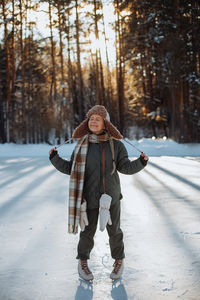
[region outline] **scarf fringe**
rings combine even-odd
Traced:
[[[68,233],[73,234],[77,234],[78,232],[78,226],[73,226],[75,225],[68,224]]]

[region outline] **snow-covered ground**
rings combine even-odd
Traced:
[[[140,173],[130,176],[120,174],[123,196],[122,203],[121,226],[124,233],[125,250],[126,254],[124,274],[122,280],[113,283],[109,278],[113,262],[110,256],[107,233],[97,230],[95,238],[95,245],[89,263],[95,278],[92,285],[78,279],[77,272],[76,248],[79,237],[67,234],[67,205],[69,177],[56,171],[49,162],[48,157],[49,145],[16,145],[10,144],[0,145],[0,296],[0,300],[88,300],[93,299],[106,300],[110,299],[121,300],[156,300],[169,299],[200,300],[200,179],[199,175],[200,165],[200,144],[180,145],[172,141],[153,141],[144,139],[134,144],[149,155],[150,159],[147,167]],[[69,157],[75,145],[64,145],[59,150],[60,156]],[[134,148],[126,144],[130,156],[134,158],[138,155]]]
[[[200,156],[200,144],[194,144],[196,143],[188,144],[179,144],[171,140],[165,140],[161,139],[157,140],[147,139],[142,139],[138,141],[128,141],[132,143],[136,147],[140,150],[146,152],[150,156]],[[47,154],[50,148],[53,147],[46,144],[31,144],[27,145],[11,144],[0,144],[0,157],[6,157],[4,156],[14,157],[12,156],[19,157],[46,157]],[[74,143],[70,144],[66,144],[59,148],[59,153],[63,156],[68,157],[72,152],[75,144]],[[127,149],[130,156],[137,156],[137,150],[129,144],[127,142],[123,141]]]

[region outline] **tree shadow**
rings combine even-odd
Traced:
[[[200,157],[195,157],[197,156],[193,157],[186,156],[185,158],[184,156],[185,159],[190,160],[197,162],[199,162],[200,164]]]
[[[165,173],[169,175],[170,176],[174,177],[180,181],[199,191],[200,191],[200,185],[198,185],[184,178],[179,175],[175,174],[172,172],[163,168],[164,167],[159,166],[156,164],[152,162],[149,162],[149,164],[155,168],[156,168]]]
[[[20,162],[15,163],[15,168],[17,167],[16,164],[19,164],[19,169],[17,169],[17,172],[13,174],[13,171],[12,173],[12,177],[9,179],[8,179],[0,184],[0,188],[10,184],[19,179],[20,176],[20,179],[27,176],[28,175],[32,173],[39,168],[46,166],[46,161],[42,161],[42,162],[34,159],[30,159],[30,160],[22,162],[18,161]],[[21,174],[20,175],[20,170],[23,170],[23,167],[29,168],[29,164],[32,168],[32,169],[25,172]],[[5,168],[7,168],[8,169],[12,167],[11,165]],[[8,165],[11,163],[7,163]],[[13,166],[13,163],[12,164]],[[3,171],[4,173],[4,170]]]
[[[79,279],[80,283],[77,289],[76,294],[74,299],[77,300],[92,300],[93,296],[93,284],[92,282],[88,282],[81,279]]]
[[[5,217],[6,213],[11,213],[11,210],[13,210],[25,196],[25,195],[30,194],[32,190],[33,190],[44,183],[50,175],[54,173],[54,170],[51,170],[42,175],[37,177],[34,181],[26,185],[24,189],[18,194],[14,197],[10,198],[11,199],[5,202],[5,203],[1,205],[0,210],[0,214],[1,218]],[[20,213],[24,213],[24,206],[22,212]]]
[[[128,297],[124,286],[121,280],[122,279],[118,279],[113,281],[112,286],[111,295],[112,299],[117,300],[128,300]]]
[[[181,236],[180,231],[170,215],[170,212],[167,213],[166,209],[162,206],[162,202],[160,200],[160,194],[156,194],[157,198],[153,193],[152,194],[150,189],[143,184],[141,182],[136,176],[134,179],[135,184],[136,183],[142,185],[142,191],[146,194],[148,199],[150,200],[160,213],[160,214],[163,218],[168,226],[169,232],[171,236],[174,240],[181,250],[183,250],[191,262],[198,261],[199,263],[199,252],[191,246],[187,240],[183,239],[182,234]],[[197,275],[199,278],[200,274],[200,270],[198,266],[194,265],[194,271]]]
[[[173,198],[178,199],[183,202],[187,204],[195,213],[200,219],[200,205],[198,205],[191,200],[191,199],[189,200],[185,197],[184,196],[180,196],[176,191],[172,189],[163,182],[158,178],[146,169],[143,171],[155,180],[165,188],[166,190]]]

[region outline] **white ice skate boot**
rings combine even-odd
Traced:
[[[124,260],[122,259],[116,259],[113,266],[114,266],[114,268],[111,274],[110,273],[110,278],[113,280],[119,279],[121,276],[123,272],[124,266]]]
[[[94,278],[92,273],[88,267],[87,260],[83,260],[79,259],[78,266],[78,270],[79,276],[83,279],[89,281],[94,279],[92,278]]]

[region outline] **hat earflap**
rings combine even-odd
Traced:
[[[77,127],[76,127],[73,133],[72,138],[76,139],[81,138],[85,135],[88,134],[88,119],[86,119]]]
[[[105,126],[105,128],[110,134],[113,138],[119,140],[123,139],[123,137],[119,131],[117,129],[110,121],[106,120],[104,120]]]

